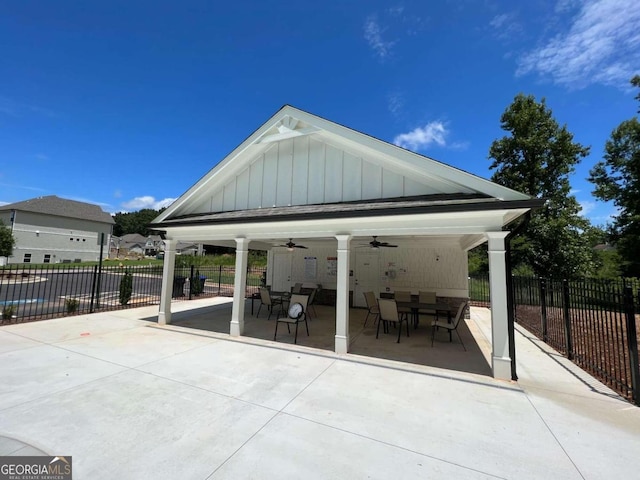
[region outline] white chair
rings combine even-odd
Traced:
[[[380,310],[377,330],[376,335],[376,340],[378,337],[381,323],[384,324],[384,333],[388,333],[388,324],[391,323],[398,326],[398,336],[397,343],[399,343],[402,329],[402,323],[405,322],[407,326],[407,337],[409,337],[409,327],[407,315],[399,313],[395,300],[391,299],[386,299],[380,298],[378,301],[379,310]]]
[[[372,316],[374,317],[374,324],[379,316],[380,312],[377,300],[373,291],[369,292],[363,292],[368,310],[367,315],[365,319],[364,326],[366,327],[367,322],[369,317]]]
[[[289,334],[290,332],[290,325],[295,324],[295,329],[294,344],[297,344],[298,324],[304,321],[306,328],[307,334],[309,337],[309,331],[308,327],[306,310],[309,297],[305,295],[292,294],[290,301],[289,307],[283,316],[279,316],[276,320],[276,325],[274,335],[274,342],[276,339],[279,323],[286,323]]]

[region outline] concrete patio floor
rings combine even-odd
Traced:
[[[300,345],[254,337],[230,338],[227,334],[172,325],[163,327],[145,320],[157,315],[156,306],[0,327],[0,455],[36,453],[73,456],[75,478],[187,478],[191,479],[284,478],[437,478],[582,479],[635,478],[640,468],[640,408],[633,406],[517,326],[518,382],[495,381],[488,374],[430,365],[433,355],[423,363],[390,360],[386,354],[371,358],[361,353],[341,355]],[[489,311],[472,307],[471,319],[464,322],[471,337],[465,353],[458,343],[440,339],[429,353],[447,355],[445,349],[473,359],[490,336]],[[173,303],[177,324],[213,309],[220,299],[206,299]],[[383,350],[399,345],[390,334],[372,344]],[[399,346],[419,350],[409,338],[403,337]],[[362,333],[351,343],[355,347],[368,336]]]

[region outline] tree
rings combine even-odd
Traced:
[[[0,219],[0,257],[10,257],[13,253],[13,249],[15,245],[15,239],[12,234],[11,229],[4,225],[3,221]]]
[[[159,210],[147,209],[143,209],[136,212],[116,213],[114,216],[115,226],[114,224],[113,234],[118,237],[127,234],[137,233],[147,237],[151,232],[148,228],[149,223],[159,215],[165,208]]]
[[[609,229],[610,237],[616,248],[622,260],[623,273],[628,276],[640,276],[640,259],[638,255],[640,244],[640,122],[637,116],[624,121],[612,131],[611,135],[605,146],[604,159],[599,162],[591,169],[589,179],[595,186],[593,193],[599,199],[605,201],[612,201],[618,210]],[[640,88],[640,75],[636,75],[630,80],[633,86]],[[640,101],[640,93],[635,98]]]
[[[501,128],[511,134],[493,142],[489,151],[489,158],[494,160],[489,168],[496,170],[491,179],[502,185],[538,198],[543,198],[547,200],[544,206],[533,214],[529,223],[518,237],[512,241],[513,266],[531,267],[536,275],[568,278],[590,274],[592,270],[591,254],[587,242],[582,233],[589,225],[589,221],[579,215],[581,208],[571,191],[569,176],[575,169],[576,165],[589,153],[589,148],[573,141],[573,135],[553,118],[551,110],[547,107],[544,98],[538,103],[533,95],[518,94],[501,117]]]

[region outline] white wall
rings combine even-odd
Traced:
[[[381,248],[377,250],[366,249],[367,252],[379,252],[379,279],[380,290],[392,292],[396,289],[409,290],[417,294],[419,290],[435,291],[439,297],[468,297],[468,267],[467,252],[457,247],[413,247],[409,248],[401,246],[397,248]],[[335,246],[323,248],[297,249],[289,254],[293,257],[291,283],[319,283],[325,288],[336,289],[336,277],[329,274],[327,257],[336,257]],[[305,257],[317,257],[317,274],[315,278],[305,277]],[[351,269],[355,269],[358,248],[352,248]],[[272,265],[274,255],[269,255],[269,276],[273,272]],[[390,273],[395,270],[395,279]],[[360,242],[354,241],[354,247]]]

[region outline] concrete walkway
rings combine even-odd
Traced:
[[[170,326],[164,328],[140,319],[157,314],[156,306],[0,327],[0,455],[40,452],[73,457],[74,478],[107,479],[247,479],[341,479],[370,478],[385,479],[438,478],[581,479],[637,478],[640,467],[640,411],[523,330],[516,333],[519,382],[502,382],[482,375],[351,355],[339,356],[330,352],[256,339],[232,339],[225,335]],[[490,338],[489,311],[473,307],[469,326],[481,344]],[[199,307],[216,300],[208,299],[173,304],[176,310]]]

